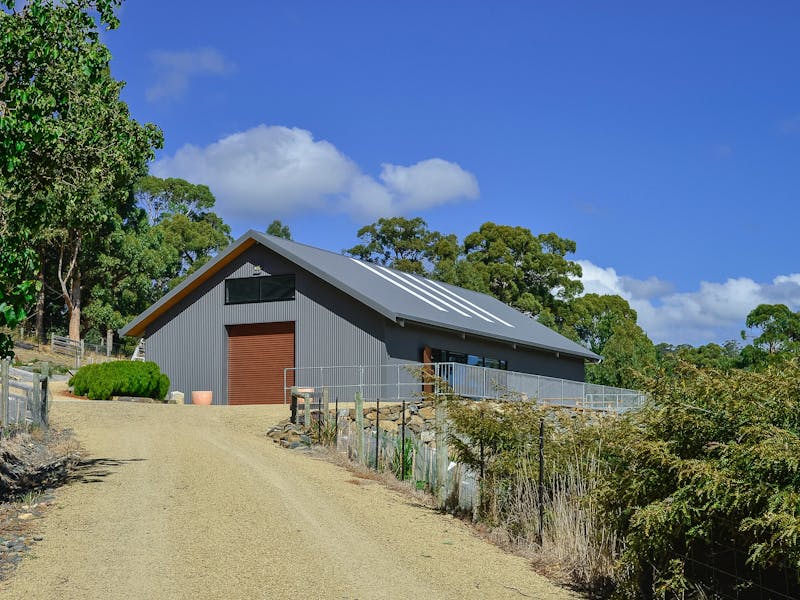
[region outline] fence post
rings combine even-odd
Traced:
[[[544,418],[540,419],[539,442],[539,476],[538,489],[539,511],[538,535],[540,545],[543,545],[543,530],[544,508],[544,423]]]
[[[356,443],[358,458],[360,464],[365,464],[363,436],[364,426],[363,403],[362,393],[358,392],[355,395],[355,413],[357,434]]]
[[[325,426],[327,427],[329,420],[329,390],[327,387],[323,387],[322,392],[322,414],[324,414]]]
[[[7,419],[8,413],[9,381],[9,359],[2,359],[0,362],[0,411],[3,411],[0,415],[0,426],[4,426],[8,425]]]
[[[444,401],[440,399],[436,401],[435,412],[436,440],[436,459],[437,481],[437,498],[440,508],[444,507],[447,497],[447,469],[449,460],[446,438],[446,411]]]
[[[378,471],[379,469],[379,452],[380,446],[379,442],[380,430],[380,400],[378,397],[376,400],[376,432],[375,455],[375,470]]]
[[[401,482],[405,480],[405,439],[406,417],[406,402],[403,398],[401,408],[401,449],[399,454],[401,463],[400,467],[401,473],[400,478]]]
[[[109,328],[108,327],[106,337],[106,356],[109,357],[111,356],[111,351],[113,343],[113,329]]]
[[[335,399],[335,421],[334,444],[334,448],[338,451],[338,440],[339,418],[339,400],[337,395]]]
[[[49,400],[48,396],[49,384],[49,363],[44,361],[41,365],[41,378],[40,417],[41,424],[46,426],[49,425]]]
[[[31,397],[32,405],[30,409],[34,424],[37,420],[37,413],[40,414],[41,410],[41,401],[42,403],[41,394],[42,390],[40,377],[36,373],[32,373],[31,381],[32,385]],[[23,417],[25,421],[27,418],[27,410]]]

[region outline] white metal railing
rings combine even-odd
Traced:
[[[131,358],[132,361],[146,361],[145,354],[145,338],[141,338],[137,345]]]
[[[324,366],[320,367],[288,368],[284,370],[284,402],[288,402],[292,385],[319,390],[327,388],[331,399],[337,398],[341,401],[352,401],[357,392],[366,401],[379,399],[383,401],[408,400],[418,398],[425,391],[437,393],[436,384],[422,381],[428,377],[432,382],[446,381],[455,394],[474,399],[512,399],[537,401],[543,404],[621,412],[641,406],[647,397],[638,391],[537,375],[450,362],[425,364],[421,363],[403,363],[376,365]]]

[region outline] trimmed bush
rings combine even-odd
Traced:
[[[170,382],[167,376],[161,373],[157,364],[153,362],[127,361],[115,361],[105,363],[83,366],[69,381],[69,385],[73,387],[74,393],[81,396],[85,395],[94,400],[108,400],[112,396],[130,396],[163,399],[169,390]]]

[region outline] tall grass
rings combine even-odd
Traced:
[[[484,488],[482,494],[497,494],[494,536],[531,558],[539,570],[552,577],[598,595],[604,594],[612,583],[619,544],[616,534],[603,520],[601,511],[593,497],[595,486],[601,474],[602,465],[598,449],[588,449],[575,454],[563,463],[560,469],[546,476],[544,488],[544,516],[541,540],[539,534],[540,499],[538,485],[538,457],[527,455],[522,457],[513,476],[492,490]]]

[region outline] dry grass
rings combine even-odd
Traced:
[[[413,500],[418,504],[431,508],[436,508],[434,498],[424,491],[416,489],[412,482],[398,480],[391,471],[377,472],[366,466],[350,461],[347,456],[332,449],[315,447],[314,456],[337,465],[349,471],[354,477],[347,482],[356,485],[363,484],[363,480],[375,481],[382,484],[388,488]]]
[[[599,478],[600,463],[595,453],[588,452],[582,456],[576,456],[547,482],[544,503],[544,517],[541,540],[539,540],[539,514],[540,506],[536,475],[538,464],[534,461],[523,462],[514,479],[497,498],[499,519],[496,527],[491,530],[490,538],[501,545],[519,552],[531,559],[536,569],[550,578],[595,594],[604,592],[611,582],[619,549],[619,541],[613,531],[602,520],[599,508],[593,498],[593,485]]]

